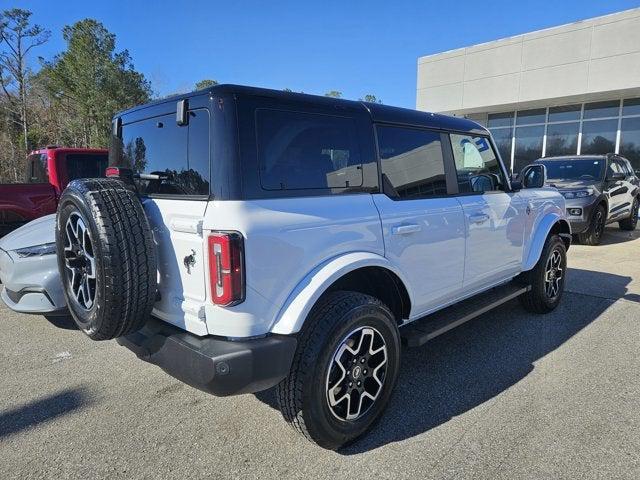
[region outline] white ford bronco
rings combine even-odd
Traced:
[[[276,387],[283,417],[301,434],[325,448],[336,449],[364,433],[381,414],[390,397],[399,372],[401,345],[416,346],[516,296],[529,311],[545,313],[557,307],[563,292],[570,235],[563,198],[555,188],[545,188],[545,166],[530,166],[517,177],[510,177],[487,129],[469,120],[374,104],[238,86],[223,85],[127,110],[114,117],[108,178],[72,181],[59,201],[56,232],[58,262],[68,307],[79,327],[94,340],[113,339],[185,383],[216,395],[234,395]]]

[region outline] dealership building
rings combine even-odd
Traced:
[[[490,128],[502,157],[516,172],[531,161],[543,156],[578,154],[620,153],[630,160],[636,170],[640,170],[640,8],[626,11],[419,58],[417,72],[417,109],[468,117]]]

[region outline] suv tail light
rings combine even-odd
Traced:
[[[242,234],[235,232],[214,232],[208,238],[210,284],[213,303],[223,306],[232,306],[242,302],[245,295],[244,266],[244,248]]]

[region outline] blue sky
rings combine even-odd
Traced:
[[[468,1],[411,1],[403,0],[381,1],[251,1],[231,0],[225,1],[59,0],[1,0],[0,8],[19,7],[34,11],[33,19],[53,32],[51,40],[37,51],[37,55],[49,58],[64,48],[61,32],[63,26],[88,17],[101,21],[117,38],[118,50],[128,48],[136,67],[151,81],[155,92],[160,95],[188,90],[200,79],[213,78],[220,82],[246,84],[281,89],[285,87],[321,95],[330,90],[341,90],[346,98],[357,98],[368,93],[374,93],[387,104],[413,108],[415,104],[416,63],[419,56],[466,46],[640,6],[640,1],[614,0],[568,0],[534,1],[500,0],[490,2]]]

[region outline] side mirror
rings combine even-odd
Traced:
[[[546,166],[542,164],[533,164],[526,167],[522,170],[521,176],[522,180],[522,184],[524,188],[543,188],[547,181],[547,173]]]
[[[615,181],[624,180],[625,176],[623,173],[619,172],[613,172],[607,176],[607,181]]]
[[[523,187],[519,174],[515,173],[511,175],[510,180],[511,190],[514,191],[518,191],[522,189]]]

